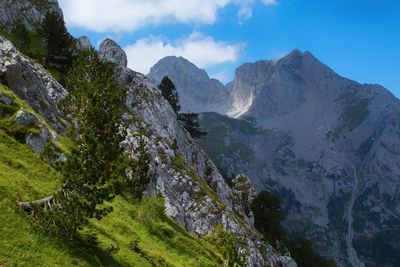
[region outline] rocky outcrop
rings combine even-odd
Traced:
[[[39,120],[34,114],[26,112],[27,111],[21,110],[19,111],[18,111],[16,115],[16,119],[15,124],[21,126],[26,126],[24,127],[30,126],[34,124],[39,122]]]
[[[215,165],[208,157],[194,142],[189,135],[180,125],[173,110],[161,94],[144,75],[132,71],[120,65],[116,71],[116,75],[120,84],[128,89],[126,104],[130,113],[123,116],[127,120],[134,117],[129,127],[129,135],[123,143],[126,153],[133,157],[140,133],[145,132],[148,150],[153,159],[152,170],[155,176],[148,189],[148,194],[154,195],[161,192],[165,200],[166,213],[174,218],[188,230],[202,236],[212,233],[217,225],[222,225],[225,230],[233,233],[238,240],[238,244],[245,244],[238,248],[245,257],[247,266],[263,266],[268,263],[272,263],[272,266],[297,266],[289,257],[278,256],[272,249],[267,250],[265,245],[260,241],[260,237],[253,227],[251,221],[229,186],[225,182]]]
[[[65,89],[53,78],[48,73],[43,67],[35,63],[30,59],[21,54],[8,40],[0,36],[0,82],[5,84],[10,89],[20,98],[26,102],[50,123],[57,132],[62,132],[66,129],[66,125],[62,118],[61,113],[57,106],[60,101],[66,97],[67,93]]]
[[[111,62],[124,67],[127,67],[127,56],[125,52],[117,43],[110,39],[106,39],[101,43],[99,53],[100,58],[104,61],[106,61]]]
[[[76,41],[76,48],[81,51],[85,50],[91,47],[92,46],[90,41],[88,37],[86,36],[83,36],[79,37]]]
[[[0,27],[4,29],[9,32],[11,32],[13,28],[17,23],[21,23],[23,25],[29,30],[36,30],[36,27],[41,24],[47,12],[51,12],[63,16],[62,10],[60,8],[57,0],[17,0],[0,0]]]
[[[12,104],[12,99],[1,93],[0,94],[0,100],[3,104],[8,105]]]
[[[203,69],[198,68],[187,60],[181,57],[170,56],[160,60],[157,64],[152,67],[148,75],[153,83],[157,85],[159,84],[164,76],[168,76],[172,80],[176,87],[178,93],[181,106],[181,112],[195,112],[195,113],[211,111],[218,112],[222,114],[226,113],[229,105],[228,92],[223,84],[215,79],[211,79]]]

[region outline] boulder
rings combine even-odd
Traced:
[[[12,104],[12,99],[1,93],[0,94],[0,101],[5,104],[8,105]]]
[[[15,124],[21,126],[30,126],[40,121],[39,120],[34,114],[27,112],[23,111],[25,110],[21,110],[17,112]]]

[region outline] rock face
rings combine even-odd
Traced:
[[[90,41],[88,37],[86,36],[83,36],[79,37],[76,41],[76,45],[77,49],[81,51],[84,50],[85,50],[91,47],[92,46]]]
[[[38,1],[30,0],[0,0],[0,27],[4,28],[6,31],[11,32],[13,28],[16,23],[21,23],[29,30],[35,30],[36,27],[41,24],[47,12],[52,12],[63,16],[62,10],[60,8],[57,0],[42,0]]]
[[[13,91],[14,91],[16,95],[32,107],[52,125],[56,131],[61,132],[65,130],[66,126],[61,117],[62,117],[57,105],[60,101],[66,97],[67,93],[65,89],[53,78],[49,75],[45,69],[20,53],[8,40],[0,36],[0,82],[4,84]]]
[[[228,114],[234,117],[240,116],[238,120],[213,113],[202,114],[199,121],[209,133],[200,143],[219,167],[225,171],[235,173],[243,172],[250,177],[257,190],[268,189],[283,197],[287,218],[286,225],[291,235],[305,233],[316,242],[321,253],[335,258],[341,266],[400,266],[400,260],[400,204],[398,200],[400,193],[400,101],[385,89],[377,85],[360,84],[339,76],[309,53],[295,50],[283,59],[276,61],[262,61],[242,66],[237,70],[235,80],[229,85],[232,102],[232,111],[241,111]]]
[[[132,116],[140,119],[132,121],[129,127],[129,135],[123,143],[125,150],[128,155],[134,156],[134,152],[138,142],[138,133],[145,131],[148,150],[153,159],[152,170],[155,176],[148,189],[148,194],[155,195],[158,191],[163,194],[167,214],[174,218],[188,230],[201,236],[212,232],[217,225],[222,225],[225,230],[233,233],[243,245],[238,248],[245,257],[247,266],[263,266],[267,264],[274,266],[298,266],[290,257],[277,255],[270,246],[266,246],[260,241],[260,237],[254,229],[252,223],[252,214],[245,212],[232,190],[226,183],[212,161],[208,157],[194,142],[189,135],[180,125],[172,108],[162,96],[160,91],[152,85],[150,81],[143,75],[132,71],[120,65],[115,73],[119,83],[127,88],[127,94],[126,105],[132,115],[127,114],[123,117],[127,120]]]
[[[8,97],[1,93],[0,94],[0,100],[3,104],[8,105],[12,104],[12,99]]]
[[[168,103],[162,96],[160,91],[151,84],[145,76],[128,69],[123,64],[116,67],[116,77],[119,84],[127,89],[126,105],[128,109],[123,118],[129,125],[127,138],[122,144],[128,157],[134,157],[140,134],[144,134],[148,150],[153,160],[152,167],[154,178],[148,186],[147,194],[152,195],[160,193],[164,196],[166,212],[189,231],[202,235],[212,233],[217,225],[222,225],[225,230],[233,233],[238,241],[238,250],[245,259],[247,266],[263,266],[267,264],[274,266],[296,266],[295,262],[288,256],[280,256],[269,246],[263,243],[259,234],[252,226],[250,213],[246,213],[230,187],[226,183],[212,161],[208,157],[191,138],[189,134],[183,129],[177,120],[176,115]],[[27,134],[25,142],[32,147],[36,153],[42,153],[49,142],[57,139],[57,135],[49,130],[42,120],[44,119],[55,128],[61,132],[66,127],[62,120],[62,115],[57,105],[66,95],[65,89],[60,85],[41,67],[19,53],[10,42],[0,36],[0,81],[28,104],[36,113],[22,109],[16,113],[15,122],[18,126],[29,127],[35,127],[31,134]],[[103,50],[103,59],[115,62],[120,62],[119,57],[115,57],[116,53],[104,53],[113,50],[116,46],[104,45]],[[54,161],[65,159],[62,155]],[[8,101],[3,94],[2,101]]]
[[[160,60],[157,64],[152,67],[148,75],[154,84],[158,85],[164,76],[168,76],[176,86],[180,101],[181,107],[181,112],[185,113],[189,111],[197,113],[202,112],[213,111],[225,114],[229,105],[228,98],[228,92],[223,84],[215,79],[211,79],[205,71],[196,67],[196,66],[185,59],[181,57],[170,56]]]
[[[39,122],[39,120],[34,114],[26,112],[23,110],[19,110],[16,115],[16,119],[15,124],[21,126],[29,126],[34,124],[35,123]]]
[[[117,43],[110,39],[106,39],[101,43],[99,53],[100,58],[104,61],[106,61],[111,62],[124,67],[127,67],[127,57],[125,52]]]

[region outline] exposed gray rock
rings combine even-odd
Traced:
[[[90,48],[92,45],[88,37],[86,36],[83,36],[79,37],[76,41],[76,46],[78,50],[82,51]]]
[[[48,144],[51,139],[51,134],[47,127],[43,126],[41,128],[41,132],[38,134],[31,134],[27,135],[25,142],[28,145],[33,149],[36,154],[41,154],[45,148],[46,144]]]
[[[5,95],[1,93],[0,94],[0,101],[7,105],[13,104],[11,103],[13,102],[12,99]]]
[[[230,106],[228,92],[224,85],[215,79],[211,79],[204,70],[198,68],[187,60],[181,57],[170,56],[162,59],[155,65],[151,69],[148,75],[153,83],[158,86],[164,76],[168,76],[172,80],[176,87],[178,93],[181,106],[181,112],[196,112],[194,113],[213,111],[225,114]]]
[[[154,176],[145,193],[153,196],[160,192],[164,197],[166,212],[189,230],[199,235],[211,234],[217,225],[222,225],[225,230],[231,232],[238,240],[238,250],[246,258],[247,266],[262,266],[274,259],[274,266],[281,266],[286,261],[286,257],[280,256],[274,251],[266,251],[259,234],[248,221],[245,212],[240,203],[234,201],[235,196],[213,163],[192,139],[186,130],[182,128],[176,117],[175,113],[165,99],[161,96],[161,92],[150,83],[144,75],[129,70],[122,64],[117,67],[116,73],[118,82],[127,89],[126,105],[129,110],[124,118],[130,124],[128,128],[129,133],[126,139],[122,144],[128,157],[135,158],[139,135],[145,132],[145,142],[152,159],[151,170]],[[0,38],[0,75],[8,87],[58,130],[65,129],[57,103],[66,96],[66,91],[41,67],[22,55],[5,38]],[[46,146],[56,136],[37,117],[40,130],[38,134],[33,132],[26,136],[26,142],[38,154],[43,153]],[[17,117],[20,124],[30,126],[35,120],[27,112],[20,112]],[[103,53],[103,59],[114,60],[111,53]],[[61,155],[57,160],[61,160],[66,157]],[[175,162],[184,162],[184,166]],[[103,52],[108,50],[103,47]]]
[[[25,0],[0,0],[0,26],[7,31],[11,32],[13,28],[16,23],[21,23],[29,30],[35,30],[37,26],[41,24],[47,12],[52,12],[57,14],[63,16],[62,10],[60,8],[57,0],[43,0],[39,1]]]
[[[15,124],[21,126],[30,126],[34,124],[39,122],[39,120],[34,114],[27,112],[26,112],[23,110],[19,110],[16,115],[16,119]]]
[[[238,173],[243,172],[249,177],[258,190],[266,189],[271,190],[283,198],[287,216],[287,228],[291,235],[304,234],[313,239],[322,254],[336,259],[340,266],[395,266],[399,265],[400,246],[397,241],[400,237],[400,204],[397,200],[400,192],[400,101],[385,89],[377,85],[360,84],[337,75],[308,52],[302,53],[298,49],[279,61],[262,61],[244,64],[236,72],[235,80],[229,85],[233,106],[231,116],[240,116],[238,120],[215,114],[201,114],[200,123],[209,133],[200,143],[210,154],[217,165],[226,172]],[[378,257],[378,253],[384,253],[386,257]]]
[[[106,39],[101,43],[99,53],[100,58],[104,61],[106,61],[111,62],[124,67],[127,67],[127,57],[125,52],[117,43],[110,39]]]
[[[154,195],[161,191],[165,201],[166,212],[188,230],[202,236],[213,232],[217,225],[222,225],[225,230],[231,232],[241,242],[238,250],[246,256],[247,266],[263,266],[275,259],[273,266],[282,266],[278,264],[285,264],[286,258],[273,251],[266,251],[263,247],[260,236],[250,223],[239,201],[234,200],[235,196],[231,189],[226,183],[213,163],[201,149],[195,144],[190,136],[180,125],[172,108],[162,96],[160,91],[149,82],[145,76],[120,66],[116,72],[118,81],[128,89],[127,94],[126,105],[136,118],[129,127],[130,134],[122,144],[128,156],[135,158],[135,149],[138,143],[138,133],[145,131],[147,147],[152,159],[152,171],[155,175],[155,180],[150,183],[147,194]],[[174,165],[176,160],[183,160],[186,166]],[[240,222],[238,216],[242,217]]]
[[[53,78],[48,73],[43,67],[35,63],[30,59],[21,54],[10,42],[1,36],[0,37],[0,76],[5,83],[16,95],[27,103],[49,122],[58,132],[62,132],[67,128],[61,117],[61,113],[57,105],[60,101],[66,97],[67,93],[65,89]]]

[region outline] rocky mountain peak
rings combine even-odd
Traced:
[[[181,71],[181,74],[186,75],[190,75],[192,79],[196,79],[200,81],[210,79],[208,75],[205,70],[199,68],[195,65],[183,57],[169,56],[158,61],[150,70],[149,76],[154,80],[158,82],[163,78],[165,70],[168,69],[177,70]],[[171,70],[170,74],[173,72]]]
[[[78,38],[76,42],[76,46],[78,50],[84,50],[90,48],[92,46],[90,40],[87,36],[82,36]]]
[[[177,89],[179,95],[182,112],[199,112],[214,111],[225,114],[228,104],[228,92],[224,85],[220,82],[209,77],[205,70],[199,68],[183,57],[170,56],[160,60],[159,62],[152,67],[148,75],[154,84],[159,84],[164,76],[168,76],[174,83]]]
[[[99,55],[102,60],[115,63],[124,67],[127,67],[127,56],[125,52],[116,42],[108,38],[102,42],[100,46]]]

